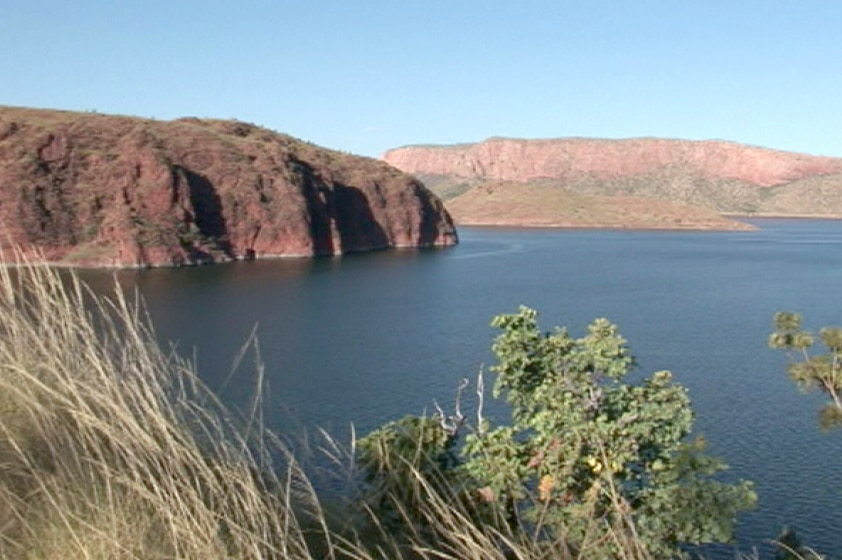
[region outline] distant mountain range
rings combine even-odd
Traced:
[[[457,223],[470,224],[678,229],[743,229],[745,225],[729,219],[727,215],[824,217],[842,218],[842,158],[822,157],[780,151],[722,141],[694,141],[646,138],[615,140],[573,138],[542,140],[494,138],[478,143],[447,146],[409,146],[387,151],[382,158],[388,163],[421,179],[429,188],[441,196]]]

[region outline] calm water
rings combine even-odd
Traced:
[[[842,323],[842,221],[756,220],[762,231],[745,233],[616,232],[461,228],[461,245],[449,250],[387,252],[336,259],[263,261],[202,268],[120,273],[120,281],[142,291],[162,340],[175,341],[182,354],[196,353],[201,373],[235,407],[247,403],[255,384],[250,363],[229,377],[234,356],[256,326],[269,384],[267,414],[270,427],[283,432],[297,425],[326,427],[335,433],[346,433],[352,421],[360,432],[407,413],[420,413],[436,399],[443,404],[452,402],[454,388],[461,376],[473,377],[481,365],[491,365],[490,342],[496,333],[487,325],[492,316],[525,304],[539,309],[544,329],[564,324],[577,336],[594,317],[605,317],[618,324],[639,359],[641,373],[670,369],[689,390],[697,416],[696,429],[732,467],[727,476],[756,480],[760,508],[742,518],[739,531],[743,551],[775,536],[783,523],[796,527],[807,542],[825,552],[842,553],[836,534],[842,522],[842,433],[821,434],[816,426],[819,398],[801,396],[787,379],[784,358],[765,347],[773,313],[780,309],[802,311],[811,327]],[[108,284],[103,273],[86,273],[86,278],[99,285]]]

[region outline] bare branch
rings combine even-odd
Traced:
[[[461,412],[460,403],[463,390],[469,385],[469,381],[467,378],[463,378],[457,388],[456,394],[455,405],[455,416],[453,417],[455,421],[461,424],[464,420],[464,416]]]
[[[433,403],[436,409],[438,418],[440,419],[441,426],[446,430],[448,429],[447,424],[447,416],[435,399]]]
[[[442,428],[453,437],[457,437],[460,431],[466,424],[466,417],[461,410],[461,400],[464,390],[470,386],[470,382],[468,378],[463,378],[456,388],[455,405],[454,415],[447,415],[436,401],[433,401],[436,411],[436,415]],[[483,419],[484,387],[482,372],[482,368],[480,368],[477,384],[478,405],[477,410],[477,421],[478,419],[477,433],[482,434]]]
[[[477,378],[477,388],[476,390],[478,398],[477,413],[477,433],[482,436],[483,433],[483,416],[482,416],[484,401],[484,392],[483,369],[481,366]]]
[[[455,415],[446,415],[436,401],[434,399],[434,405],[437,411],[436,415],[439,419],[441,427],[452,437],[456,437],[460,428],[461,428],[464,423],[464,417],[458,413]]]

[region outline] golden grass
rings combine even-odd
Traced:
[[[258,428],[240,429],[203,386],[189,363],[160,349],[145,317],[119,288],[111,300],[91,294],[74,274],[64,279],[55,271],[39,264],[27,263],[0,273],[0,554],[13,558],[311,558],[300,520],[292,513],[295,502],[317,507],[293,462],[281,480],[269,454],[270,437]]]

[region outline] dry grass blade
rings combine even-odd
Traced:
[[[191,364],[161,350],[142,308],[118,288],[110,299],[93,294],[72,274],[62,274],[37,262],[20,261],[17,267],[0,271],[0,498],[0,554],[5,557],[154,558],[310,558],[309,546],[291,507],[290,496],[312,492],[292,464],[286,481],[277,479],[256,412],[250,417],[246,431],[241,430],[203,386]]]

